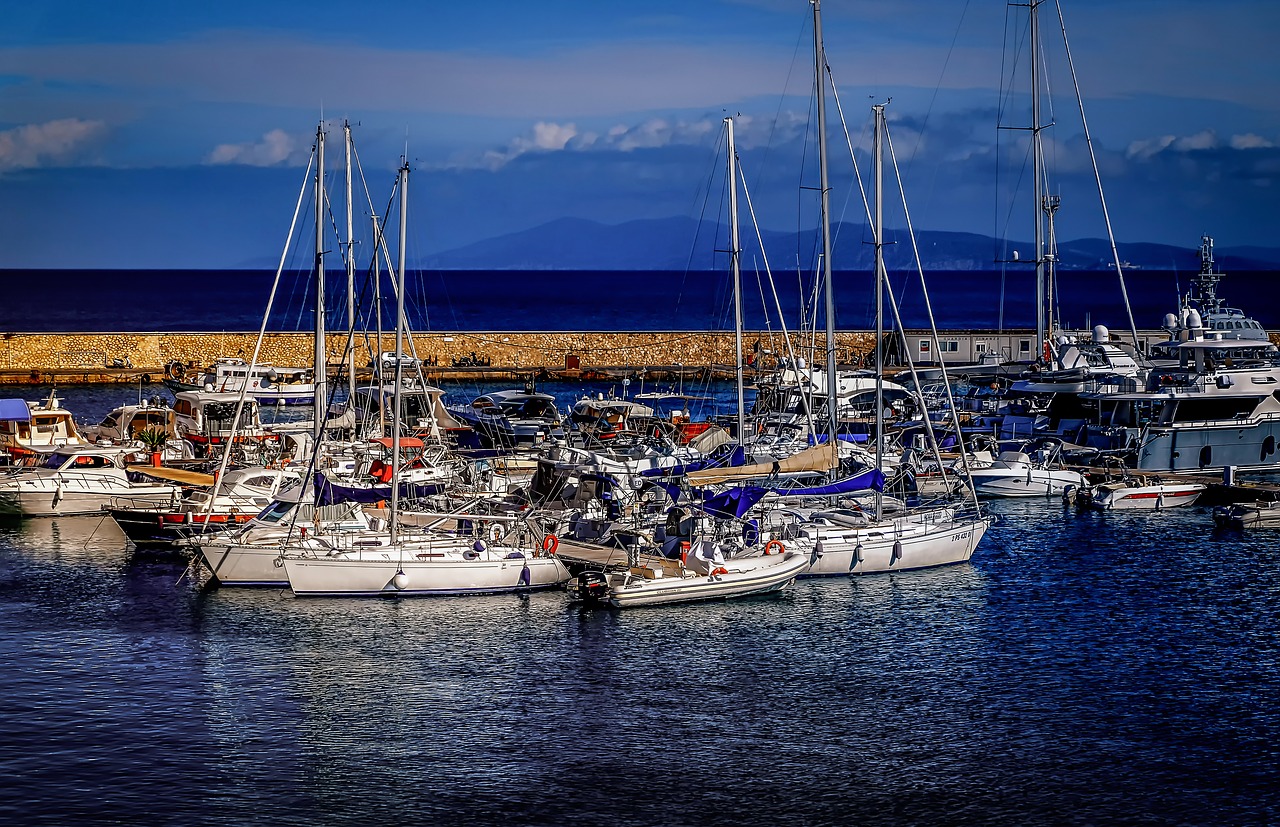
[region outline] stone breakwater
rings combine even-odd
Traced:
[[[412,335],[414,350],[430,371],[437,374],[459,369],[511,372],[542,371],[573,374],[607,371],[684,367],[692,369],[735,365],[735,338],[733,332],[417,332]],[[221,357],[253,358],[258,333],[166,333],[54,334],[6,333],[0,336],[0,378],[7,382],[84,381],[131,381],[144,377],[158,381],[171,361],[201,369]],[[313,363],[314,339],[310,333],[268,333],[263,337],[256,361],[279,366],[307,366]],[[756,331],[744,333],[743,348],[751,362],[769,362],[788,351],[780,334]],[[838,361],[848,364],[870,352],[875,338],[870,332],[838,332],[837,338]],[[357,370],[368,367],[377,352],[395,350],[395,335],[384,334],[379,345],[374,335],[359,335],[352,344]],[[347,361],[348,337],[337,333],[327,338],[327,356],[331,372]],[[812,358],[794,333],[791,342],[797,356]]]

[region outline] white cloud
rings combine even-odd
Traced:
[[[1270,140],[1254,134],[1250,133],[1242,135],[1233,135],[1230,140],[1230,146],[1234,149],[1244,150],[1251,149],[1266,149],[1275,148],[1276,145]]]
[[[93,147],[107,131],[103,121],[68,118],[37,124],[29,124],[0,132],[0,171],[35,168],[70,163],[83,153],[86,148]]]
[[[310,147],[309,143],[280,129],[275,129],[263,135],[261,140],[255,143],[227,144],[218,145],[206,158],[206,163],[213,165],[242,165],[263,167],[280,165],[297,166],[301,165],[309,158]]]

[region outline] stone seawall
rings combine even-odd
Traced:
[[[417,356],[433,369],[486,368],[495,371],[582,371],[686,366],[692,368],[735,365],[735,338],[733,332],[667,332],[484,332],[414,333],[412,337]],[[159,381],[169,361],[201,368],[221,357],[252,358],[258,338],[257,333],[166,333],[56,334],[6,333],[0,336],[0,380],[9,382],[133,380],[143,375]],[[269,333],[263,338],[257,361],[278,366],[307,366],[313,363],[313,336],[308,333]],[[836,335],[839,362],[848,363],[870,351],[875,337],[867,332],[841,332]],[[744,334],[744,348],[748,356],[786,353],[781,335],[755,331]],[[353,347],[357,369],[369,365],[375,352],[395,350],[395,335],[384,333],[379,347],[373,335],[357,337]],[[346,361],[348,338],[338,333],[327,338],[328,362],[332,370]],[[793,347],[801,348],[799,337],[792,335]],[[797,349],[796,356],[812,357]]]

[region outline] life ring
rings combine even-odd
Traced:
[[[172,360],[165,365],[166,374],[170,379],[177,380],[181,380],[185,374],[185,367],[180,361]]]
[[[491,543],[499,543],[504,533],[502,525],[495,522],[490,528],[489,535]]]
[[[710,572],[709,576],[715,577],[721,575],[726,575],[730,572],[726,568],[722,567],[717,567]]]
[[[766,545],[764,552],[765,556],[771,554],[773,549],[776,547],[778,554],[783,554],[785,551],[785,545],[779,540],[775,539],[771,539]]]
[[[554,555],[558,548],[559,542],[557,536],[553,534],[547,534],[544,538],[542,544],[543,551],[548,555]]]

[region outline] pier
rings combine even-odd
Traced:
[[[602,380],[630,378],[667,383],[734,376],[737,356],[733,331],[546,332],[430,331],[412,333],[413,348],[429,380],[515,380],[533,375],[543,379]],[[167,364],[178,362],[190,369],[202,369],[222,356],[252,359],[259,334],[252,332],[0,333],[0,384],[103,383],[147,384],[163,380]],[[916,366],[937,366],[939,349],[949,365],[972,363],[992,353],[1009,362],[1030,361],[1034,346],[1033,330],[998,330],[940,331],[936,349],[929,331],[909,330],[885,349],[887,366],[904,366],[903,340]],[[750,372],[771,368],[789,353],[814,362],[825,362],[823,337],[817,337],[818,354],[812,352],[810,335],[791,334],[791,349],[777,331],[756,331],[743,333],[744,356]],[[378,343],[373,335],[330,334],[326,342],[329,375],[337,376],[351,360],[347,353],[349,341],[358,375],[369,368],[377,353],[394,350],[394,336],[386,332]],[[257,361],[277,366],[310,366],[315,343],[310,332],[269,332],[263,338]],[[874,361],[876,336],[870,331],[837,331],[835,360],[843,368],[866,366]],[[1166,340],[1168,334],[1162,330],[1139,331],[1140,348]]]

